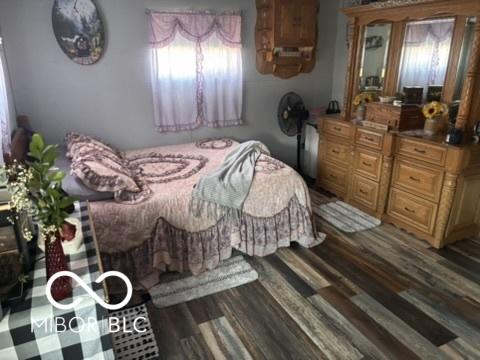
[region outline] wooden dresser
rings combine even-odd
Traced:
[[[388,205],[384,219],[414,233],[419,237],[427,240],[437,248],[480,232],[480,146],[472,144],[459,147],[449,146],[443,143],[443,139],[428,139],[400,136],[396,137],[395,156]]]
[[[318,127],[319,131],[318,172],[318,185],[343,198],[353,205],[376,217],[382,217],[385,208],[391,172],[393,147],[392,142],[393,137],[391,133],[365,128],[345,121],[339,116],[325,116],[319,118]]]
[[[348,52],[345,89],[342,114],[337,116],[321,115],[318,120],[319,140],[317,185],[330,191],[354,206],[374,216],[408,231],[427,241],[436,248],[480,233],[480,144],[474,144],[472,134],[475,123],[480,121],[480,20],[480,0],[432,0],[413,4],[384,2],[350,7],[341,10],[348,18],[347,44]],[[444,79],[436,79],[441,88],[440,101],[457,109],[450,114],[456,120],[455,129],[465,135],[458,146],[444,144],[446,133],[428,138],[423,131],[405,132],[404,130],[424,128],[424,121],[418,105],[407,103],[398,106],[369,102],[363,111],[358,109],[359,101],[355,101],[356,96],[365,92],[380,96],[402,98],[398,93],[409,87],[424,88],[426,96],[420,102],[432,99],[431,83],[422,83],[423,76],[430,70],[417,67],[415,59],[408,60],[419,76],[405,80],[402,53],[408,44],[407,29],[439,22],[451,22],[451,46],[449,52],[442,55],[446,66]],[[358,124],[362,118],[371,123],[387,125],[389,131],[372,130]],[[372,39],[384,39],[373,45]]]
[[[435,139],[418,138],[394,132],[387,132],[371,129],[345,121],[341,116],[331,116],[325,115],[318,118],[319,140],[317,185],[329,191],[354,206],[378,218],[396,225],[428,241],[437,248],[480,232],[480,145],[472,144],[458,147],[445,145],[442,137]]]

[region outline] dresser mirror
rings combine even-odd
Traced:
[[[390,23],[382,23],[378,24],[370,24],[365,27],[364,35],[362,61],[360,67],[359,78],[359,89],[362,91],[382,91],[384,83],[385,75],[392,24]]]
[[[393,100],[402,101],[404,105],[416,105],[420,107],[425,103],[437,100],[449,105],[455,104],[458,111],[452,111],[456,119],[451,119],[456,128],[471,132],[480,112],[480,104],[474,100],[480,96],[480,70],[475,67],[480,61],[480,28],[478,21],[480,10],[480,0],[433,0],[424,3],[389,5],[379,7],[373,4],[342,9],[348,18],[347,44],[352,44],[348,49],[348,59],[343,117],[347,120],[358,122],[363,116],[354,103],[355,96],[365,92],[375,93],[380,96],[379,100],[392,105]],[[366,109],[363,118],[369,117]]]
[[[462,46],[460,54],[458,66],[455,86],[453,100],[458,102],[461,98],[463,85],[467,74],[468,66],[468,61],[470,58],[473,45],[474,36],[475,32],[475,26],[477,21],[477,17],[468,17],[465,22],[465,26],[463,39]]]
[[[432,91],[438,91],[440,96],[444,85],[449,63],[451,46],[455,23],[455,18],[432,19],[419,21],[411,21],[406,23],[405,32],[399,69],[398,85],[397,92],[402,92],[405,87],[412,87],[423,88],[423,99],[425,100]]]

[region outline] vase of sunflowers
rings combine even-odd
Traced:
[[[440,132],[444,128],[446,116],[448,115],[448,107],[446,104],[436,101],[425,104],[422,111],[426,119],[425,121],[424,130],[425,134],[429,136],[433,136]]]
[[[365,104],[372,102],[375,100],[375,94],[368,92],[363,92],[359,94],[354,98],[353,104],[356,108],[356,115],[355,122],[360,122],[364,120],[365,118]]]

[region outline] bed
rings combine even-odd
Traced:
[[[197,274],[216,267],[221,261],[230,257],[234,248],[248,255],[265,256],[274,252],[280,247],[286,247],[295,242],[307,247],[314,245],[316,238],[311,214],[309,193],[305,182],[294,170],[283,163],[267,155],[261,155],[256,164],[254,179],[240,216],[192,216],[189,206],[193,189],[199,178],[221,165],[223,158],[239,144],[231,139],[218,139],[178,145],[155,147],[121,153],[128,161],[130,169],[141,175],[141,190],[131,202],[129,197],[122,196],[112,199],[90,202],[90,209],[104,265],[107,270],[116,270],[125,273],[136,285],[148,289],[158,283],[160,274],[166,271],[189,272]]]

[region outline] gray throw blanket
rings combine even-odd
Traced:
[[[239,145],[225,157],[224,161],[221,166],[209,174],[202,177],[196,185],[193,191],[190,209],[194,216],[199,216],[204,215],[217,217],[229,210],[236,210],[241,211],[250,189],[254,175],[256,161],[262,153],[269,155],[269,151],[263,143],[256,141],[248,141]]]

